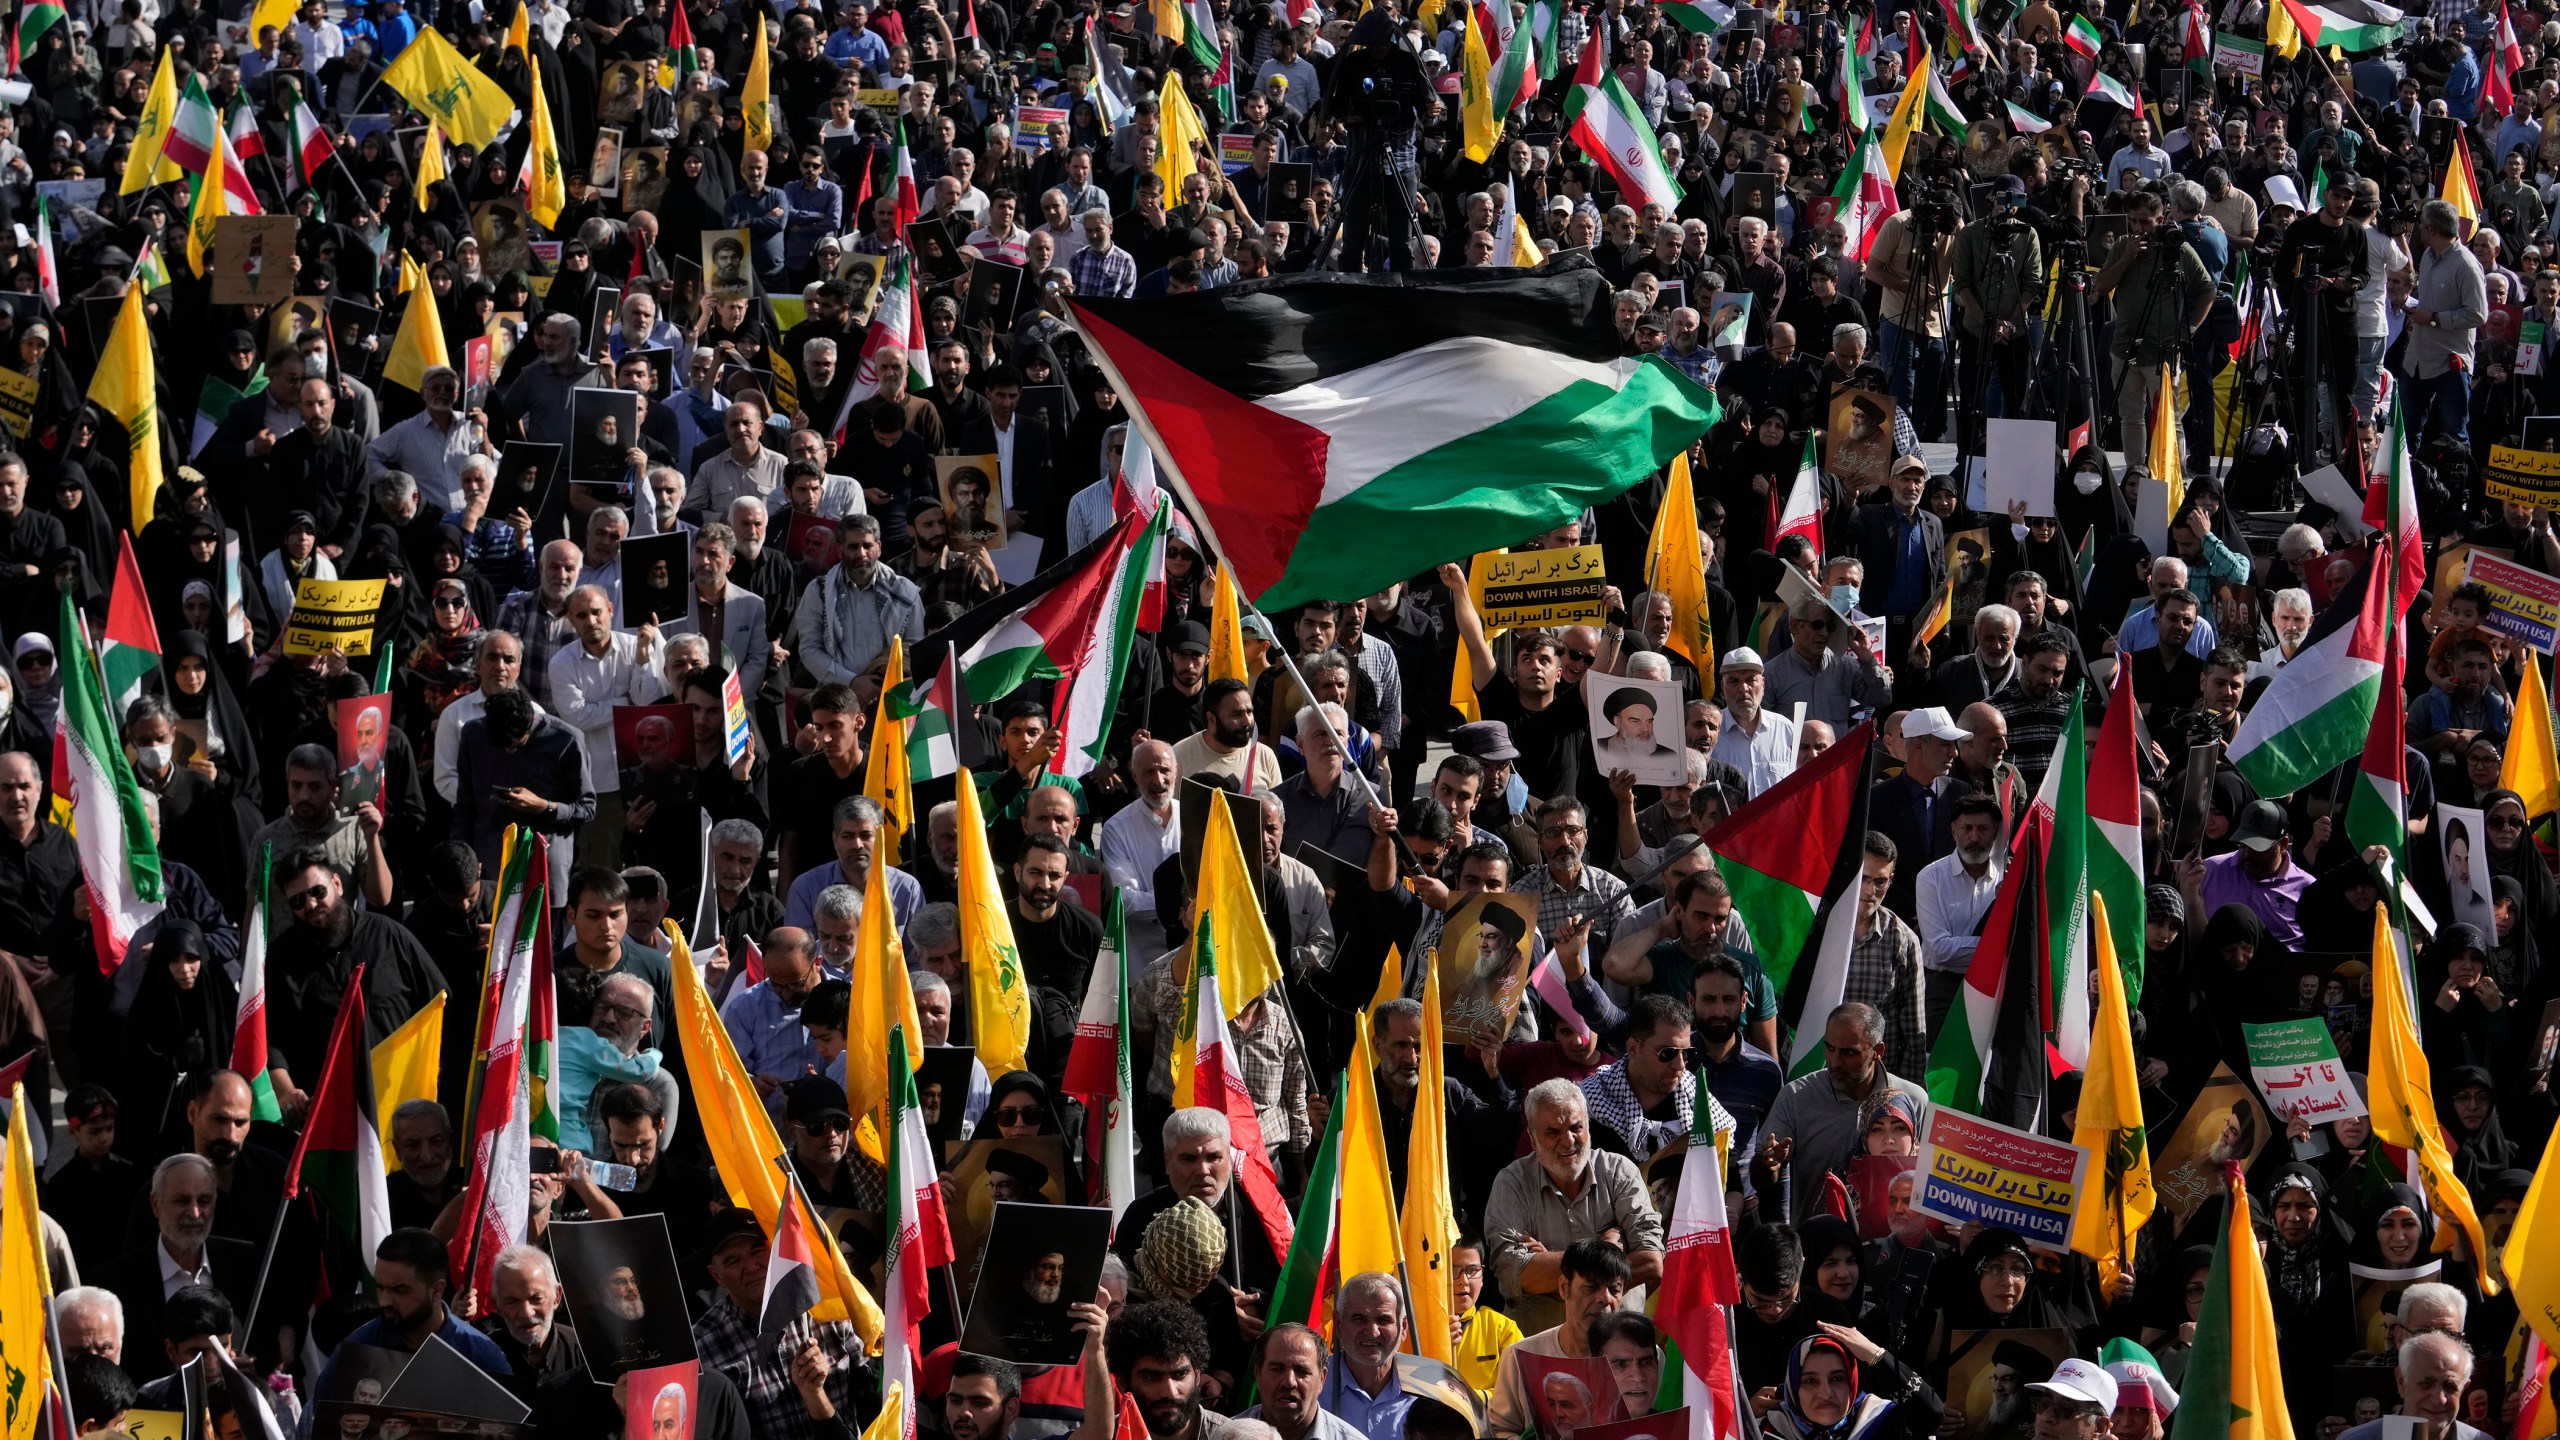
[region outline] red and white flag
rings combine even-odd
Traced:
[[[907,1034],[902,1024],[889,1034],[890,1120],[893,1133],[887,1158],[888,1241],[884,1292],[883,1392],[894,1385],[907,1394],[915,1393],[918,1325],[931,1308],[927,1274],[932,1266],[952,1264],[954,1257],[939,1180],[907,1055]],[[912,1410],[904,1427],[908,1438],[916,1434]]]
[[[302,176],[306,182],[315,184],[318,168],[336,154],[336,147],[307,103],[297,100],[292,115],[293,138]]]
[[[816,1257],[804,1219],[797,1184],[787,1184],[786,1201],[780,1209],[770,1249],[758,1330],[760,1343],[778,1342],[786,1330],[819,1302],[821,1293],[816,1274]],[[788,1160],[777,1160],[787,1173]]]
[[[1816,554],[1824,553],[1821,526],[1821,477],[1814,437],[1808,436],[1804,454],[1795,478],[1781,505],[1774,492],[1770,498],[1773,512],[1768,532],[1768,544],[1772,550],[1790,534],[1802,534],[1814,546]]]
[[[1708,1121],[1715,1109],[1702,1074],[1697,1080],[1697,1125],[1683,1163],[1667,1238],[1657,1319],[1679,1345],[1693,1440],[1739,1440],[1745,1433],[1738,1393],[1729,1307],[1741,1300],[1731,1231],[1725,1208],[1724,1152],[1716,1142]]]

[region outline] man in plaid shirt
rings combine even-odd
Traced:
[[[1087,243],[1069,262],[1075,294],[1082,298],[1127,298],[1133,294],[1138,276],[1135,258],[1113,244],[1111,216],[1099,208],[1085,212],[1081,221]]]
[[[876,1408],[876,1396],[855,1394],[857,1377],[867,1377],[864,1344],[851,1323],[795,1320],[776,1339],[759,1338],[769,1251],[766,1234],[750,1212],[733,1208],[720,1211],[706,1222],[704,1248],[708,1271],[721,1292],[692,1328],[702,1365],[719,1370],[740,1389],[758,1440],[837,1440],[849,1432],[855,1415]]]
[[[1894,841],[1879,832],[1869,831],[1864,843],[1856,932],[1841,1001],[1869,1004],[1885,1017],[1887,1070],[1897,1075],[1925,1075],[1928,1052],[1923,1022],[1925,1002],[1921,941],[1911,927],[1883,904],[1899,863]]]
[[[1590,927],[1589,945],[1594,953],[1605,953],[1619,925],[1633,913],[1627,883],[1616,876],[1585,863],[1588,840],[1587,812],[1579,800],[1560,798],[1541,806],[1537,813],[1539,841],[1545,865],[1527,873],[1512,888],[1518,893],[1538,896],[1538,926],[1540,934],[1551,939],[1570,921],[1586,921]]]

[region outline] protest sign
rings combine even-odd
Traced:
[[[1650,1413],[1607,1424],[1580,1426],[1573,1431],[1574,1440],[1680,1440],[1689,1435],[1690,1407],[1683,1406],[1674,1410]]]
[[[2187,1216],[2222,1189],[2224,1164],[2237,1162],[2245,1171],[2265,1144],[2273,1128],[2251,1089],[2223,1063],[2219,1063],[2164,1146],[2154,1147],[2154,1190],[2173,1214]]]
[[[2252,1076],[2270,1109],[2285,1120],[2306,1119],[2315,1124],[2368,1114],[2365,1102],[2350,1079],[2324,1019],[2316,1016],[2265,1024],[2241,1024]]]
[[[737,670],[732,666],[725,674],[722,686],[725,737],[724,752],[727,763],[735,765],[748,751],[751,733],[748,709]]]
[[[1443,930],[1438,955],[1443,1028],[1451,1044],[1499,1044],[1512,1028],[1528,981],[1529,959],[1539,946],[1536,897],[1504,892],[1480,892],[1454,907]]]
[[[1067,1198],[1065,1183],[1068,1173],[1063,1139],[1055,1134],[1001,1138],[993,1136],[964,1141],[948,1152],[944,1172],[949,1180],[947,1218],[961,1277],[973,1276],[997,1207],[1005,1203],[1063,1205]]]
[[[331,581],[304,579],[298,583],[283,642],[283,653],[288,656],[316,656],[333,647],[351,657],[371,654],[374,626],[386,586],[383,580]]]
[[[1252,161],[1253,134],[1249,132],[1226,132],[1218,136],[1221,166],[1225,174],[1234,175],[1249,167]]]
[[[1014,142],[1016,147],[1032,154],[1045,153],[1049,147],[1048,126],[1053,123],[1064,124],[1069,120],[1069,112],[1062,108],[1025,105],[1016,109],[1017,131]]]
[[[353,814],[359,807],[380,802],[384,777],[385,738],[390,728],[390,697],[381,693],[340,699],[336,704],[335,721],[339,779],[338,813]]]
[[[693,1434],[699,1399],[700,1360],[690,1359],[681,1362],[632,1370],[626,1376],[623,1440],[662,1440],[666,1437]]]
[[[1572,1440],[1591,1425],[1613,1423],[1624,1418],[1624,1407],[1616,1390],[1607,1360],[1599,1356],[1579,1357],[1533,1354],[1524,1348],[1518,1353],[1521,1388],[1530,1408],[1536,1440]]]
[[[1950,1360],[1946,1385],[1947,1407],[1963,1417],[1961,1425],[1952,1421],[1944,1427],[1945,1440],[1991,1440],[2020,1433],[2012,1413],[2028,1408],[2025,1386],[2046,1381],[2061,1361],[2076,1353],[2071,1335],[2064,1330],[2038,1327],[1988,1331],[1954,1330],[1948,1335]]]
[[[297,218],[291,215],[225,216],[215,218],[216,240],[212,280],[217,304],[280,305],[294,297]]]
[[[1096,1291],[1113,1218],[1108,1208],[998,1203],[959,1342],[963,1352],[1025,1365],[1074,1364],[1085,1342],[1069,1316],[1068,1304],[1090,1300]]]
[[[1673,786],[1686,784],[1687,772],[1684,751],[1661,742],[1683,710],[1679,688],[1666,681],[1592,675],[1585,686],[1597,773],[1607,775],[1622,770],[1632,773],[1640,785]]]
[[[2228,69],[2250,76],[2262,76],[2265,68],[2265,46],[2262,41],[2252,40],[2227,31],[2215,31],[2212,64],[2216,70]]]
[[[617,628],[634,631],[649,623],[665,626],[686,620],[691,612],[690,578],[691,538],[682,530],[627,538],[621,546],[622,580]]]
[[[2086,1175],[2090,1154],[2083,1148],[1942,1108],[1933,1111],[1923,1133],[1917,1164],[1920,1181],[1914,1204],[1919,1211],[1957,1226],[1974,1221],[2015,1231],[2036,1248],[2059,1252],[2068,1248],[2074,1200]]]
[[[2465,570],[2465,581],[2483,587],[2491,602],[2483,623],[2490,629],[2550,655],[2560,640],[2560,580],[2475,549],[2470,555]]]
[[[2492,445],[2484,475],[2488,495],[2492,500],[2511,501],[2546,509],[2560,507],[2560,453],[2517,446]]]
[[[586,1354],[590,1375],[600,1384],[645,1367],[669,1365],[697,1357],[685,1295],[663,1215],[643,1214],[609,1221],[553,1222],[548,1232],[562,1286],[562,1298]]]
[[[1469,594],[1488,632],[1516,628],[1534,628],[1603,623],[1607,615],[1603,595],[1606,582],[1602,548],[1593,545],[1557,550],[1482,553],[1475,556],[1470,568]]]
[[[28,434],[40,392],[40,382],[13,369],[0,368],[0,426],[5,426],[11,436],[24,440]]]

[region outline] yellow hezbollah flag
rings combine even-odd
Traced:
[[[532,53],[529,47],[529,3],[525,0],[519,0],[507,28],[503,48],[513,50],[525,57],[528,67],[532,62]]]
[[[1276,950],[1243,860],[1238,833],[1226,805],[1211,805],[1199,866],[1199,880],[1190,918],[1196,932],[1207,917],[1217,960],[1222,1014],[1230,1021],[1281,978]],[[1175,1046],[1170,1060],[1172,1087],[1177,1096],[1189,1094],[1194,1059],[1192,1045]],[[1174,961],[1186,986],[1190,983],[1190,951],[1186,950]]]
[[[441,991],[370,1052],[375,1095],[376,1134],[384,1140],[385,1169],[396,1171],[402,1168],[394,1144],[393,1115],[401,1105],[412,1100],[437,1101],[440,1057],[448,993]]]
[[[1482,28],[1473,15],[1467,17],[1461,51],[1460,84],[1463,143],[1467,157],[1480,163],[1489,158],[1501,127],[1501,117],[1497,114],[1490,87],[1491,62]]]
[[[2549,691],[2537,664],[2529,654],[2515,700],[2513,718],[2501,768],[2499,787],[2514,791],[2523,800],[2526,815],[2537,816],[2560,810],[2560,754],[2555,754],[2555,735]]]
[[[1692,475],[1686,451],[1672,458],[1665,491],[1648,545],[1645,564],[1648,587],[1671,601],[1672,619],[1665,647],[1685,657],[1703,678],[1713,677],[1715,658],[1704,560],[1696,514]]]
[[[871,731],[871,742],[863,794],[881,805],[885,818],[876,843],[892,866],[901,862],[901,838],[915,828],[911,775],[905,739],[907,724],[897,717],[893,699],[905,692],[904,637],[893,634]]]
[[[888,1035],[892,1026],[902,1026],[912,1042],[908,1048],[911,1069],[922,1063],[922,1030],[903,958],[888,891],[886,853],[875,842],[867,874],[852,971],[845,1068],[848,1109],[856,1119],[856,1140],[875,1161],[886,1153],[878,1148],[889,1131]]]
[[[661,923],[671,942],[672,995],[678,1039],[688,1072],[697,1087],[691,1116],[702,1132],[730,1203],[753,1214],[769,1235],[773,1234],[787,1196],[797,1203],[797,1191],[784,1180],[785,1146],[699,977],[681,927],[669,918]],[[847,1267],[831,1227],[803,1207],[804,1230],[819,1251],[815,1268],[822,1299],[809,1313],[814,1321],[850,1321],[867,1346],[879,1345],[884,1328],[881,1309]]]
[[[1346,1277],[1374,1270],[1397,1276],[1403,1272],[1400,1237],[1378,1096],[1369,1015],[1355,1015],[1355,1047],[1346,1077],[1339,1177],[1340,1210],[1336,1230],[1340,1275]]]
[[[295,0],[258,0],[248,31],[250,44],[254,48],[265,28],[272,26],[277,29],[280,41],[289,35],[292,22],[298,7]]]
[[[979,1059],[991,1076],[1025,1068],[1030,1019],[1026,987],[973,776],[965,767],[959,770],[956,789],[959,844],[957,885],[959,916],[973,1037]]]
[[[2267,49],[2288,59],[2297,58],[2301,49],[2300,32],[2293,20],[2289,8],[2278,0],[2278,3],[2268,6],[2265,24],[2265,36]]]
[[[2372,983],[2374,1014],[2368,1056],[2368,1098],[2374,1135],[2415,1155],[2428,1200],[2438,1215],[2453,1220],[2476,1258],[2489,1256],[2482,1227],[2464,1182],[2455,1176],[2435,1110],[2429,1062],[2420,1047],[2410,1008],[2406,975],[2392,931],[2388,906],[2376,907]],[[2485,1294],[2498,1294],[2498,1280],[2483,1266],[2478,1279]],[[2439,1226],[2435,1248],[2450,1251],[2456,1236]]]
[[[36,1433],[52,1371],[46,1336],[52,1282],[40,1235],[38,1186],[32,1147],[32,1108],[22,1082],[12,1086],[13,1116],[8,1129],[4,1196],[0,1196],[0,1384],[6,1384],[6,1440],[30,1440]]]
[[[156,427],[156,362],[143,308],[143,291],[138,284],[129,285],[88,391],[88,399],[124,427],[127,432],[130,511],[136,531],[153,516],[155,500],[163,482],[162,449]]]
[[[2160,367],[2149,419],[2150,429],[2146,462],[2153,479],[2167,487],[2166,513],[2173,521],[2183,507],[2185,476],[2180,431],[2180,411],[2175,398],[2178,376],[2174,366],[2164,364]]]
[[[1894,108],[1880,146],[1890,176],[1898,181],[1903,156],[1909,139],[1919,122],[1932,71],[1933,57],[1924,51],[1919,64],[1913,69]]]
[[[1436,965],[1423,967],[1421,1068],[1408,1144],[1407,1174],[1400,1226],[1414,1321],[1409,1341],[1419,1355],[1453,1365],[1456,1361],[1450,1323],[1454,1306],[1449,1254],[1459,1236],[1451,1193],[1439,990]]]
[[[227,137],[217,131],[206,170],[198,176],[190,213],[185,252],[192,270],[200,279],[208,275],[209,256],[214,245],[218,219],[229,213],[227,190],[227,169],[233,159]]]
[[[2520,1314],[2548,1346],[2560,1347],[2560,1193],[2560,1145],[2547,1145],[2532,1182],[2514,1221],[2499,1264],[2512,1287]]]
[[[770,58],[766,16],[759,9],[756,32],[741,96],[746,150],[769,150],[774,143],[770,91]]]
[[[2170,1440],[2293,1440],[2266,1271],[2252,1224],[2250,1203],[2236,1166],[2232,1167],[2226,1226],[2216,1245]]]
[[[547,229],[556,223],[566,202],[565,181],[548,103],[543,88],[538,63],[528,54],[530,82],[526,187],[528,213]]]
[[[1217,567],[1210,623],[1210,649],[1208,657],[1207,680],[1232,679],[1250,683],[1254,676],[1245,656],[1240,599],[1235,588],[1231,566],[1223,564]]]
[[[514,113],[514,106],[496,82],[470,65],[438,31],[423,27],[381,77],[413,105],[462,143],[483,149],[495,139]]]
[[[2096,1259],[2103,1294],[2112,1303],[2129,1279],[2135,1262],[2136,1237],[2156,1208],[2128,1006],[2102,895],[2091,893],[2096,950],[2093,966],[2099,989],[2086,1074],[2077,1111],[2073,1143],[2090,1152],[2092,1189],[2074,1215],[2070,1249]]]
[[[392,347],[385,358],[384,377],[413,391],[422,390],[425,371],[435,367],[450,367],[452,363],[434,306],[432,291],[425,286],[422,269],[405,252],[401,258],[401,291],[409,294]]]
[[[162,156],[162,142],[170,127],[178,99],[173,68],[174,47],[163,47],[119,184],[119,194],[132,194],[156,183],[179,179],[183,171]]]
[[[1209,133],[1183,87],[1178,72],[1167,76],[1159,97],[1159,153],[1153,170],[1164,182],[1168,203],[1180,204],[1183,179],[1196,172],[1199,162],[1196,147],[1210,147]],[[1182,32],[1178,29],[1172,33],[1178,38]]]
[[[448,168],[440,129],[431,120],[423,139],[414,184],[417,207],[424,214],[430,207],[429,193],[431,185],[448,180]]]

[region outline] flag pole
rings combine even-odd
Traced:
[[[261,1260],[257,1281],[252,1291],[249,1305],[235,1316],[233,1343],[236,1352],[249,1353],[254,1324],[261,1307],[287,1214],[293,1208],[291,1200],[279,1204]],[[277,1357],[280,1366],[287,1357]],[[305,1123],[307,1128],[309,1122],[306,1108]]]

